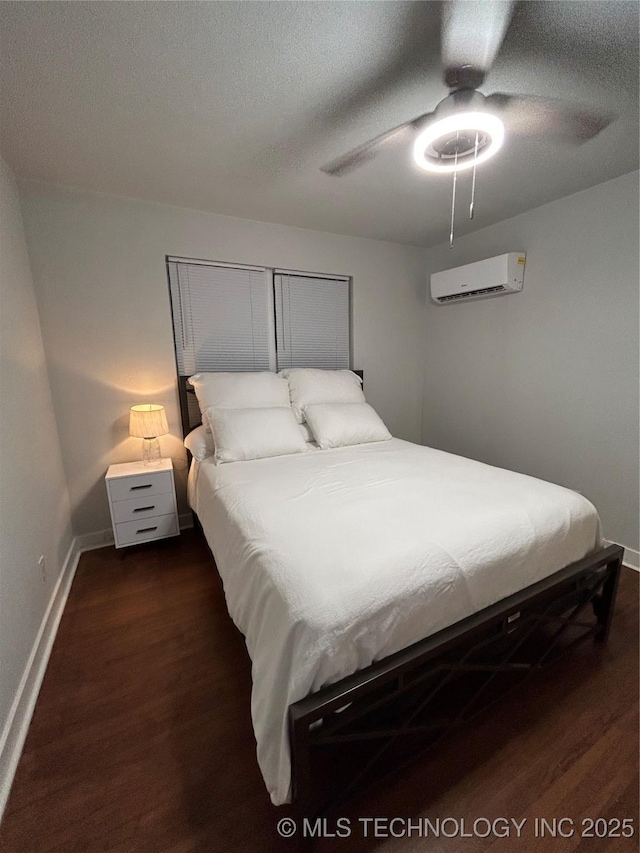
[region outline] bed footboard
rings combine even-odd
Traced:
[[[288,708],[292,770],[293,801],[302,816],[315,817],[416,757],[418,753],[440,740],[445,734],[487,708],[531,673],[549,664],[564,651],[590,638],[605,642],[609,634],[623,555],[623,548],[612,544],[474,615],[297,702]],[[323,765],[338,768],[340,783],[323,790]],[[345,760],[347,751],[354,754]]]

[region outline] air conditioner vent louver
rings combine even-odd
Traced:
[[[478,296],[488,295],[494,293],[505,292],[506,288],[501,285],[493,287],[461,292],[438,298],[439,303],[448,302],[461,299],[467,299]]]
[[[459,267],[430,274],[430,282],[431,296],[434,301],[441,304],[506,295],[522,291],[525,261],[524,253],[512,252]]]

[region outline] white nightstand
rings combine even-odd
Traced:
[[[172,459],[162,459],[159,465],[151,467],[139,462],[116,464],[110,466],[105,477],[116,549],[142,542],[146,542],[179,535],[179,528]]]

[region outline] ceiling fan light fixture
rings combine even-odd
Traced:
[[[504,124],[498,117],[489,113],[476,111],[454,113],[430,124],[419,134],[414,143],[414,159],[418,166],[428,171],[448,173],[470,168],[491,158],[502,146],[504,139]],[[479,141],[476,154],[476,135]]]

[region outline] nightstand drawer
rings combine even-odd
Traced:
[[[147,474],[143,474],[118,478],[110,479],[108,484],[111,501],[119,501],[134,498],[167,493],[172,493],[173,489],[172,473],[168,471],[154,471]]]
[[[119,524],[124,522],[135,521],[144,518],[165,515],[174,513],[174,497],[171,492],[161,494],[139,497],[127,500],[114,501],[112,508],[114,522]]]
[[[177,516],[173,513],[169,515],[157,516],[132,522],[119,523],[115,525],[116,545],[119,547],[149,540],[153,540],[178,534]]]

